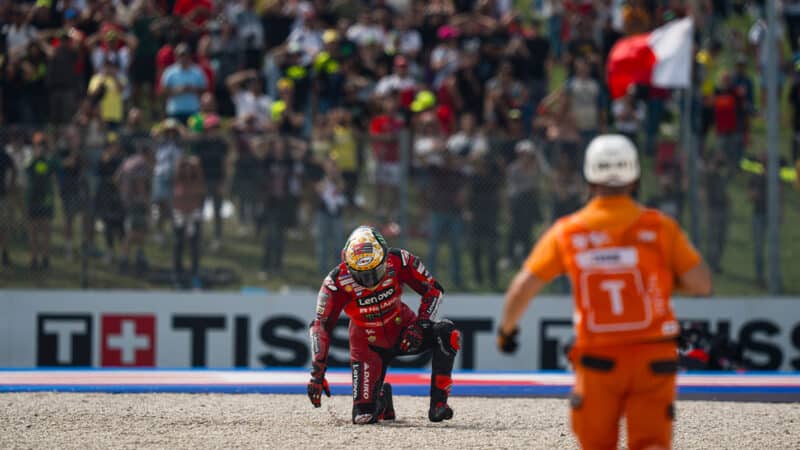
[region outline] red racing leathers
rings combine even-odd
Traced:
[[[349,336],[351,365],[353,377],[353,418],[361,414],[374,414],[376,421],[380,413],[379,396],[388,364],[397,355],[419,353],[426,350],[433,350],[433,373],[431,383],[431,403],[446,402],[451,383],[450,376],[456,352],[460,345],[460,336],[451,321],[433,322],[443,292],[442,288],[417,257],[402,249],[390,249],[387,256],[385,277],[372,289],[364,288],[355,282],[343,262],[325,278],[318,295],[315,318],[310,327],[312,354],[312,378],[321,379],[324,375],[332,331],[342,310],[350,319]],[[404,284],[422,296],[420,307],[417,313],[400,300]],[[414,335],[420,336],[415,343]]]

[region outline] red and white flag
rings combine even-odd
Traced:
[[[691,76],[693,40],[693,21],[691,17],[672,21],[648,33],[636,35],[621,39],[616,43],[609,54],[607,66],[608,82],[612,98],[617,98],[625,94],[631,84],[639,84],[650,85],[662,88],[682,88],[690,86]]]

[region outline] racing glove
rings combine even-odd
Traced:
[[[307,393],[312,404],[315,408],[319,408],[321,405],[321,398],[323,391],[327,397],[331,397],[329,385],[325,377],[325,372],[326,368],[325,364],[314,362],[312,366],[311,379],[307,386]]]
[[[519,328],[515,327],[511,332],[507,334],[502,331],[502,329],[498,329],[497,343],[497,347],[501,352],[509,354],[513,353],[517,350],[518,346],[517,338],[519,333]]]
[[[421,348],[424,338],[424,331],[431,326],[431,322],[426,320],[418,320],[407,327],[400,335],[399,348],[403,353],[415,353]]]

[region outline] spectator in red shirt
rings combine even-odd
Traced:
[[[192,34],[198,34],[204,31],[206,23],[211,16],[213,8],[211,0],[177,0],[174,5],[172,14],[181,18],[181,24],[185,33]]]
[[[398,207],[399,189],[402,178],[402,173],[400,161],[399,134],[404,125],[404,121],[400,118],[396,95],[389,94],[381,100],[382,114],[375,116],[370,123],[370,134],[372,142],[372,149],[375,166],[374,176],[377,189],[376,202],[376,210],[379,220],[395,219],[389,216],[389,211],[393,211]]]

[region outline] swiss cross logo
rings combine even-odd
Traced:
[[[155,347],[156,343],[155,326],[155,315],[104,315],[101,320],[101,365],[105,367],[134,366],[155,366]]]

